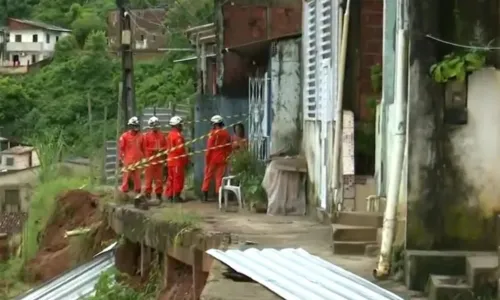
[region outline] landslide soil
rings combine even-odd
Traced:
[[[102,249],[108,242],[113,240],[115,236],[111,229],[102,221],[101,214],[99,207],[99,196],[93,194],[84,190],[71,190],[58,197],[55,211],[44,232],[39,238],[39,250],[35,258],[30,261],[27,265],[25,274],[30,277],[27,280],[37,282],[44,282],[57,276],[74,266],[75,262],[75,257],[80,257],[84,256],[88,259],[94,254]],[[70,251],[70,242],[65,236],[66,231],[90,227],[93,229],[90,234],[88,249],[81,250],[88,252],[81,255],[73,253],[74,249]]]

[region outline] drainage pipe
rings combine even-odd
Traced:
[[[388,192],[387,193],[387,202],[384,217],[381,246],[378,264],[374,272],[375,278],[384,278],[388,276],[390,272],[391,253],[395,232],[397,209],[399,198],[400,184],[402,175],[405,145],[406,141],[406,107],[408,91],[407,90],[407,80],[408,76],[407,67],[407,45],[406,30],[402,28],[397,31],[396,68],[396,72],[395,76],[396,80],[395,91],[395,108],[396,112],[395,119],[396,128],[392,128],[394,132],[392,153],[390,167]]]
[[[334,144],[333,155],[333,176],[334,200],[337,212],[341,210],[342,200],[343,200],[340,194],[341,183],[340,185],[341,172],[340,168],[342,132],[343,124],[342,120],[343,116],[343,90],[345,73],[347,42],[350,15],[349,14],[351,0],[347,0],[343,20],[341,45],[337,78],[338,88],[338,93],[336,101],[335,122]],[[335,208],[330,210],[335,211]]]

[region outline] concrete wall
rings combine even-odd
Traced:
[[[302,110],[301,85],[300,39],[291,39],[277,42],[276,46],[276,50],[271,57],[271,68],[270,72],[271,82],[271,104],[272,108],[271,125],[271,154],[284,149],[295,149],[298,153],[302,133],[301,114]]]
[[[19,154],[1,154],[0,168],[10,170],[20,170],[28,168],[33,167],[39,166],[40,164],[39,158],[37,153],[34,149],[33,151],[25,153]],[[15,163],[11,166],[7,165],[7,160],[12,158]],[[31,160],[31,165],[29,164]]]
[[[458,167],[463,171],[465,180],[475,192],[468,200],[470,206],[480,205],[486,213],[490,214],[494,211],[500,212],[500,190],[498,186],[500,179],[500,137],[500,103],[499,99],[500,91],[500,71],[491,68],[481,70],[471,75],[468,84],[468,113],[469,123],[458,128],[450,134],[450,141],[454,151],[453,154]]]
[[[410,50],[409,73],[408,174],[407,249],[461,250],[496,250],[495,227],[492,213],[498,202],[497,193],[491,185],[498,183],[499,173],[494,167],[499,159],[496,123],[500,105],[498,101],[498,72],[491,70],[482,70],[470,76],[468,96],[468,115],[469,121],[467,125],[446,125],[443,120],[444,102],[444,86],[433,81],[429,75],[430,66],[454,49],[422,37],[422,32],[468,45],[473,39],[485,44],[497,36],[496,30],[498,23],[498,0],[487,0],[469,4],[460,2],[458,7],[454,7],[456,1],[410,0]],[[490,62],[495,63],[494,58]]]

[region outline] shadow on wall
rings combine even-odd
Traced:
[[[419,178],[410,176],[407,246],[412,249],[494,250],[496,246],[495,231],[495,215],[500,212],[500,190],[496,187],[500,180],[500,136],[500,102],[498,98],[500,91],[500,72],[493,69],[484,69],[470,75],[468,85],[468,124],[455,127],[442,124],[442,101],[437,101],[433,104],[432,117],[427,116],[416,122],[411,138],[414,147],[412,149],[414,159],[409,168],[421,167]],[[414,166],[416,155],[425,156],[428,162],[426,166]],[[417,119],[417,112],[424,112],[418,108],[412,112]],[[426,136],[422,126],[427,126],[427,132],[431,136]]]

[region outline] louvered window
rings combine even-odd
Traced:
[[[336,70],[338,57],[337,53],[338,37],[338,1],[326,0],[314,0],[304,2],[303,17],[303,46],[304,86],[303,90],[304,116],[304,120],[331,120],[333,117],[334,106],[337,87],[332,75],[332,70]],[[330,74],[326,78],[325,74]]]

